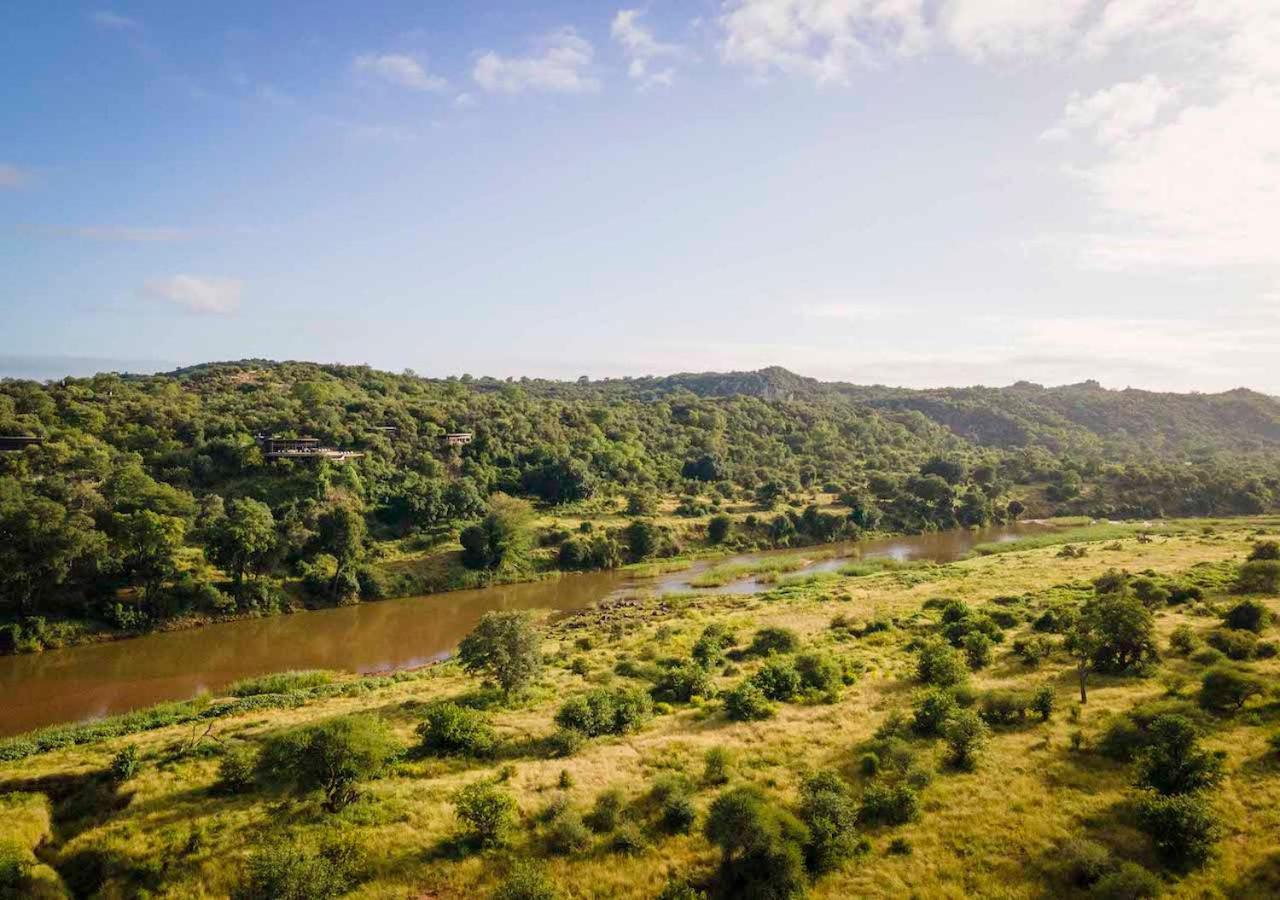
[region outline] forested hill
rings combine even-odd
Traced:
[[[744,548],[814,543],[874,530],[908,532],[987,524],[1024,515],[1082,514],[1109,518],[1261,513],[1280,507],[1280,401],[1259,394],[1179,395],[1104,390],[1093,384],[1047,389],[1032,385],[920,391],[823,383],[776,368],[757,372],[571,382],[475,378],[429,379],[357,367],[251,360],[204,365],[154,376],[102,375],[47,383],[0,381],[0,435],[35,436],[39,443],[0,452],[0,652],[4,619],[27,621],[34,613],[152,623],[181,610],[279,608],[278,588],[305,582],[316,599],[379,594],[379,559],[417,560],[421,588],[466,583],[468,578],[525,577],[539,567],[602,568],[713,544]],[[273,459],[258,436],[312,438],[347,455]],[[118,601],[142,596],[138,619]],[[566,517],[583,527],[572,537],[555,521]],[[474,436],[462,447],[444,439],[455,431]]]

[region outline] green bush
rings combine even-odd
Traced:
[[[653,699],[660,702],[677,703],[687,703],[697,696],[710,697],[714,692],[714,682],[708,670],[696,663],[691,662],[676,667],[665,669],[660,673],[651,691]]]
[[[491,757],[497,748],[498,740],[496,733],[481,712],[449,701],[431,704],[426,711],[425,720],[417,726],[416,732],[420,736],[423,750],[433,755],[452,756]]]
[[[664,886],[662,890],[654,900],[707,900],[706,893],[693,887],[687,880],[673,876]]]
[[[1208,801],[1200,794],[1181,794],[1170,796],[1151,794],[1140,800],[1138,812],[1139,827],[1151,838],[1158,853],[1170,865],[1193,867],[1204,863],[1208,858],[1221,830]]]
[[[1257,637],[1252,631],[1236,630],[1224,628],[1211,630],[1207,638],[1209,645],[1216,649],[1232,660],[1241,661],[1251,659],[1255,654],[1258,641]]]
[[[30,852],[22,844],[10,839],[0,839],[0,898],[16,900],[24,895],[33,866]]]
[[[597,796],[592,809],[586,817],[585,821],[589,828],[597,833],[607,833],[612,831],[619,825],[626,802],[625,796],[620,789],[612,788],[602,792]]]
[[[1273,595],[1280,592],[1280,561],[1272,559],[1257,559],[1246,562],[1240,568],[1235,585],[1235,590],[1240,593]]]
[[[1051,685],[1046,684],[1038,688],[1032,695],[1030,709],[1037,713],[1043,722],[1048,722],[1052,716],[1055,704],[1055,695]]]
[[[805,890],[804,847],[810,838],[807,828],[792,815],[770,801],[756,787],[738,787],[722,793],[712,802],[704,830],[706,838],[722,851],[717,881],[718,893],[726,897],[761,898],[788,898],[798,896]]]
[[[555,817],[547,830],[547,845],[550,852],[561,855],[570,855],[584,852],[590,847],[592,839],[591,832],[584,823],[580,815],[571,811],[566,811]]]
[[[1032,707],[1034,695],[1028,692],[1013,690],[995,690],[984,693],[979,702],[980,715],[983,720],[992,725],[1011,725],[1025,721],[1027,711]]]
[[[1174,629],[1170,636],[1169,642],[1171,651],[1183,656],[1189,656],[1199,644],[1193,629],[1188,624],[1181,624]]]
[[[992,641],[988,636],[980,631],[971,631],[963,638],[963,648],[969,668],[976,671],[987,667],[992,662]]]
[[[729,751],[722,747],[717,746],[708,749],[704,756],[704,770],[703,781],[709,785],[721,785],[727,783],[729,779],[729,768],[732,761]]]
[[[632,824],[622,824],[613,833],[608,845],[612,852],[624,855],[639,855],[648,849],[648,844],[638,827]]]
[[[531,614],[526,611],[497,611],[485,613],[477,625],[460,643],[457,658],[466,670],[493,678],[507,696],[529,687],[542,668],[541,637],[533,623]]]
[[[923,683],[939,687],[950,687],[964,682],[967,677],[967,668],[959,653],[946,642],[936,640],[925,643],[920,649],[916,668],[917,678]]]
[[[1148,738],[1147,744],[1137,756],[1135,783],[1141,788],[1149,788],[1166,795],[1190,793],[1217,785],[1223,776],[1223,761],[1221,755],[1208,752],[1199,747],[1197,731],[1193,723],[1185,717],[1176,715],[1163,715],[1153,721],[1147,730]]]
[[[1270,610],[1262,603],[1253,599],[1245,599],[1233,606],[1223,617],[1226,628],[1252,632],[1256,634],[1261,633],[1271,620]]]
[[[255,785],[256,754],[250,747],[240,746],[226,750],[220,761],[218,778],[214,788],[220,793],[234,795],[250,792]]]
[[[809,831],[809,839],[804,848],[806,865],[809,871],[817,875],[835,870],[856,853],[858,845],[857,825],[858,809],[846,784],[834,771],[822,771],[806,777],[801,786],[800,816]]]
[[[558,900],[561,893],[542,867],[538,863],[527,860],[517,860],[501,884],[491,895],[491,900]]]
[[[916,791],[907,784],[887,785],[877,781],[867,785],[862,796],[858,813],[859,821],[866,824],[899,825],[913,821],[919,817],[919,801]]]
[[[664,831],[671,834],[686,834],[691,830],[696,820],[696,811],[690,799],[682,794],[676,794],[667,798],[662,804],[659,815],[659,824]]]
[[[767,656],[773,654],[782,654],[795,652],[800,647],[800,639],[796,632],[790,629],[781,627],[767,627],[756,631],[746,653],[755,656]]]
[[[948,748],[948,762],[958,768],[972,768],[976,761],[977,756],[989,741],[989,730],[981,718],[971,710],[964,710],[949,720],[944,728],[943,736]]]
[[[624,734],[641,726],[652,715],[652,703],[648,695],[635,688],[624,687],[615,689],[599,688],[570,698],[561,706],[554,719],[561,728],[575,730],[588,737],[596,737],[606,734]]]
[[[752,680],[744,680],[724,695],[724,710],[731,721],[753,721],[767,719],[774,715],[774,708],[760,688]]]
[[[578,752],[586,742],[586,737],[580,732],[574,729],[566,728],[559,728],[549,736],[545,740],[548,755],[554,758],[563,758],[571,756]]]
[[[692,648],[692,658],[699,665],[706,669],[711,669],[723,663],[726,650],[734,645],[736,638],[724,625],[713,623],[706,626]]]
[[[1202,707],[1209,710],[1222,713],[1239,711],[1253,696],[1261,696],[1266,689],[1262,680],[1238,669],[1227,666],[1220,666],[1211,669],[1204,673],[1199,694],[1199,702]]]
[[[817,652],[806,652],[795,656],[795,668],[800,677],[802,688],[808,691],[818,692],[834,699],[844,683],[844,672],[840,664],[828,654]]]
[[[234,900],[328,900],[348,893],[360,883],[365,867],[362,852],[348,840],[327,842],[317,851],[291,843],[267,842],[250,856],[243,881],[233,895]]]
[[[479,780],[466,785],[454,793],[451,799],[465,839],[481,847],[498,846],[506,842],[508,835],[515,823],[517,807],[514,799],[490,780]]]
[[[1094,886],[1089,896],[1098,900],[1149,900],[1160,896],[1163,891],[1163,884],[1159,878],[1140,865],[1130,862],[1123,862],[1118,868],[1101,878]]]
[[[265,780],[290,781],[301,794],[320,789],[324,793],[326,810],[337,812],[359,797],[357,786],[360,781],[379,775],[400,750],[388,728],[381,720],[369,715],[351,715],[287,731],[268,740],[258,759],[258,772]]]
[[[130,744],[118,751],[112,759],[109,768],[110,775],[113,781],[122,783],[133,778],[140,769],[140,758],[138,749],[136,745]]]
[[[787,701],[793,699],[801,688],[801,679],[791,659],[768,659],[752,678],[752,681],[768,699],[776,701]]]
[[[1115,863],[1110,850],[1106,847],[1094,841],[1082,838],[1074,838],[1065,842],[1058,850],[1057,854],[1066,880],[1073,886],[1079,888],[1089,888],[1114,869]]]
[[[913,710],[912,729],[916,734],[926,737],[935,737],[940,736],[947,721],[960,710],[951,692],[934,688],[924,692],[917,699]]]

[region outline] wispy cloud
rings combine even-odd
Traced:
[[[0,162],[0,189],[15,189],[30,183],[31,176],[28,171],[13,164]]]
[[[623,9],[616,13],[611,26],[611,36],[623,49],[629,60],[628,75],[642,91],[655,86],[669,86],[673,85],[676,68],[671,64],[658,69],[651,68],[656,60],[670,60],[683,54],[683,48],[676,44],[659,41],[651,30],[639,21],[644,12],[640,9]]]
[[[371,75],[383,81],[396,86],[417,91],[441,91],[447,86],[447,81],[443,78],[429,74],[425,66],[414,57],[402,54],[386,53],[382,54],[363,54],[353,59],[352,68],[357,72]]]
[[[60,237],[76,237],[94,240],[148,243],[168,242],[185,240],[193,237],[195,233],[194,229],[165,227],[146,227],[106,225],[70,226],[20,225],[22,231]]]
[[[475,82],[487,92],[518,94],[527,92],[590,93],[600,90],[601,84],[590,72],[594,56],[594,46],[572,28],[566,27],[538,40],[535,54],[517,57],[506,57],[494,51],[486,51],[477,58],[472,73]]]
[[[144,284],[143,293],[148,297],[168,302],[195,313],[223,315],[231,315],[239,310],[243,288],[243,284],[240,280],[179,274],[166,278],[152,279]]]
[[[109,29],[132,31],[140,30],[142,26],[140,21],[108,10],[100,10],[91,14],[90,19],[95,25]]]

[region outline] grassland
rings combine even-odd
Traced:
[[[721,787],[703,780],[704,755],[713,747],[728,750],[730,783],[755,783],[782,803],[793,803],[805,772],[834,768],[859,793],[868,782],[858,764],[865,745],[895,710],[909,712],[915,692],[913,642],[936,631],[938,598],[963,600],[976,610],[1013,613],[991,665],[971,675],[973,690],[1051,686],[1057,710],[1051,719],[998,728],[974,771],[949,770],[936,741],[911,740],[917,765],[934,774],[920,790],[921,815],[905,826],[861,826],[866,851],[810,886],[813,897],[1085,897],[1061,873],[1063,842],[1083,836],[1158,874],[1169,897],[1262,897],[1280,894],[1280,759],[1267,741],[1280,725],[1280,658],[1242,664],[1268,683],[1268,693],[1233,716],[1207,718],[1204,744],[1225,754],[1227,777],[1212,799],[1225,831],[1207,865],[1185,872],[1165,868],[1135,824],[1131,767],[1097,752],[1109,724],[1138,703],[1180,697],[1193,702],[1203,664],[1169,652],[1147,677],[1094,676],[1087,705],[1078,709],[1073,662],[1059,649],[1029,668],[1010,649],[1041,611],[1088,594],[1089,580],[1111,568],[1188,579],[1206,586],[1203,600],[1159,609],[1155,620],[1162,651],[1180,624],[1203,636],[1219,624],[1230,573],[1260,535],[1280,533],[1280,521],[1260,519],[1177,525],[1147,537],[1101,531],[1072,536],[1086,555],[1060,557],[1060,544],[1012,546],[952,564],[784,579],[769,593],[751,596],[701,593],[632,598],[544,622],[545,669],[536,686],[516,703],[503,705],[452,662],[401,679],[281,678],[277,687],[297,692],[293,700],[79,745],[49,749],[0,766],[1,802],[0,839],[36,855],[35,897],[80,896],[225,897],[234,891],[255,848],[287,841],[315,847],[335,836],[366,854],[362,883],[351,896],[365,898],[445,898],[487,896],[516,859],[537,859],[565,897],[653,898],[673,875],[704,883],[713,874],[719,854],[700,831],[670,837],[653,828],[643,798],[659,777],[680,772],[690,780],[699,822]],[[658,708],[644,727],[625,736],[594,739],[568,758],[549,758],[543,745],[563,698],[604,684],[649,687],[641,673],[662,657],[687,657],[698,635],[711,623],[722,623],[746,643],[755,629],[778,625],[798,632],[804,645],[836,656],[858,675],[832,702],[782,703],[767,721],[730,723],[714,697]],[[405,748],[415,747],[424,705],[448,697],[483,707],[504,741],[494,759],[433,758],[409,751],[342,813],[325,813],[318,800],[259,790],[229,797],[213,791],[221,757],[287,727],[365,711],[388,721]],[[603,835],[569,856],[549,854],[540,812],[559,802],[586,811],[602,790],[623,790],[644,842],[622,854]],[[493,776],[517,801],[522,823],[505,848],[461,852],[451,795],[466,783]],[[108,783],[102,774],[125,745],[139,749],[141,768],[123,784]],[[723,691],[759,667],[760,661],[746,657],[715,672],[714,684]],[[240,687],[253,698],[273,684]],[[1280,597],[1262,598],[1278,614]]]

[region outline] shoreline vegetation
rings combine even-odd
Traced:
[[[639,565],[650,572],[708,555],[813,547],[878,534],[914,534],[1061,516],[1156,521],[1191,515],[1256,515],[1280,508],[1279,401],[1243,390],[1209,396],[1103,390],[1095,384],[913,391],[818,382],[783,370],[571,382],[478,378],[431,379],[358,367],[246,360],[202,365],[154,376],[99,375],[51,382],[0,380],[0,434],[13,436],[0,459],[0,654],[23,653],[112,635],[130,635],[201,623]]]
[[[0,740],[0,872],[22,896],[393,896],[574,898],[591,894],[627,898],[899,896],[961,889],[971,895],[1095,897],[1266,896],[1276,884],[1280,811],[1280,518],[1275,516],[1069,527],[950,563],[909,566],[869,559],[817,575],[791,571],[758,595],[696,590],[665,596],[638,594],[554,616],[494,612],[481,621],[454,658],[419,670],[367,677],[304,670],[244,679],[213,696]]]

